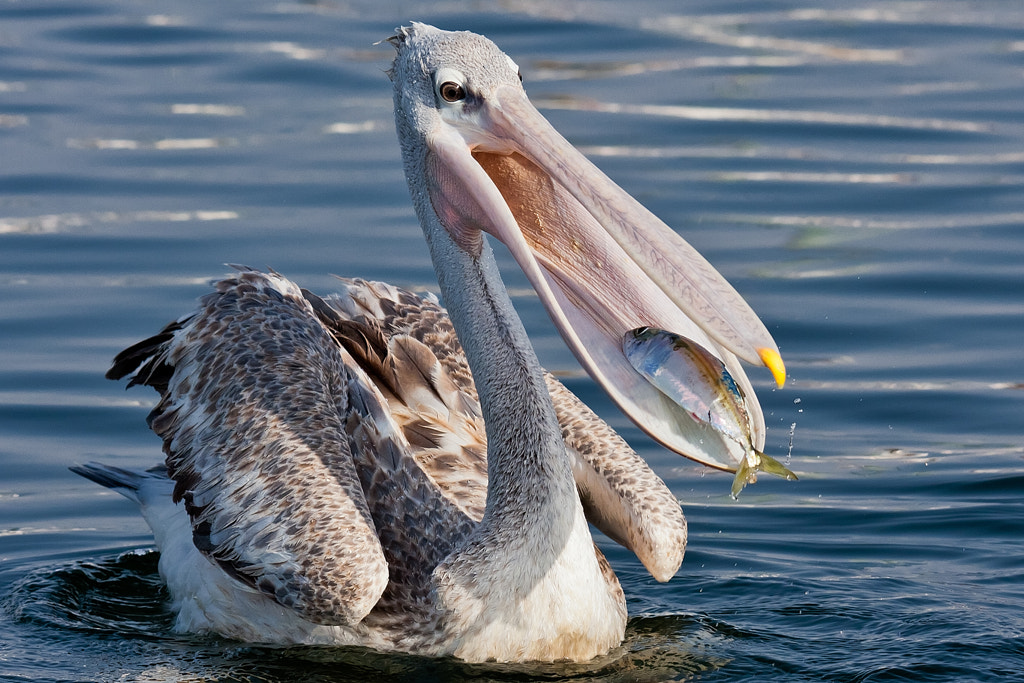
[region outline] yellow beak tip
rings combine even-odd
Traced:
[[[784,386],[786,379],[786,372],[784,363],[778,351],[770,348],[759,348],[758,354],[764,365],[769,368],[779,388]]]

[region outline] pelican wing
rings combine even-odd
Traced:
[[[164,441],[168,471],[175,481],[174,498],[183,502],[191,518],[195,545],[230,574],[315,623],[354,624],[371,612],[388,582],[388,567],[352,458],[343,417],[349,412],[346,365],[338,348],[295,286],[278,276],[245,272],[219,283],[216,291],[203,298],[198,313],[172,324],[159,335],[121,353],[107,377],[117,378],[135,370],[132,382],[154,385],[163,396],[150,416],[150,426]]]
[[[476,392],[464,355],[444,310],[434,301],[386,284],[355,279],[340,279],[340,293],[323,299],[304,291],[324,325],[328,327],[383,398],[381,408],[388,416],[376,416],[375,424],[391,421],[415,467],[431,481],[441,495],[475,523],[483,516],[487,489],[486,434]],[[381,464],[367,461],[364,467],[377,469]],[[354,453],[361,453],[360,442],[353,442]],[[419,527],[419,533],[430,533],[432,529]]]

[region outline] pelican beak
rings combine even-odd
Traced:
[[[769,368],[780,387],[786,374],[777,346],[761,321],[736,291],[693,247],[629,195],[567,142],[531,104],[521,87],[503,84],[487,95],[470,122],[440,124],[427,136],[431,202],[447,229],[464,248],[474,249],[474,236],[481,229],[504,243],[525,273],[563,337],[583,367],[638,426],[669,449],[712,467],[735,471],[747,455],[742,446],[695,419],[640,375],[623,355],[623,335],[642,326],[664,329],[696,342],[720,359],[748,396],[749,431],[754,448],[764,449],[764,418],[739,359]]]

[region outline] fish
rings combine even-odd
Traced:
[[[736,467],[730,495],[736,500],[746,484],[756,482],[758,472],[780,476],[788,480],[798,480],[797,476],[780,462],[757,449],[754,445],[751,433],[751,421],[744,392],[721,360],[699,343],[675,333],[654,327],[644,326],[626,331],[622,342],[623,352],[634,369],[663,394],[682,408],[694,421],[707,426],[740,445],[744,454]]]

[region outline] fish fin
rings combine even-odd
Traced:
[[[737,500],[742,489],[749,483],[755,483],[757,479],[757,473],[756,469],[750,466],[750,457],[744,457],[741,461],[733,481],[730,494],[733,500]]]
[[[754,458],[746,457],[742,460],[736,472],[731,489],[731,496],[734,500],[738,499],[739,494],[748,483],[756,483],[758,471],[773,475],[782,477],[789,481],[795,481],[799,479],[796,475],[777,460],[759,451],[754,450],[753,454]]]
[[[775,459],[761,452],[755,452],[759,458],[758,470],[766,473],[782,477],[789,481],[795,481],[799,479],[794,473]]]

